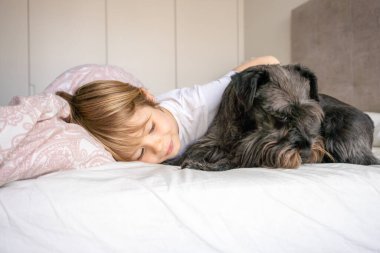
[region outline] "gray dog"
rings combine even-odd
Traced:
[[[206,135],[190,146],[180,158],[167,162],[170,164],[179,165],[183,168],[188,168],[204,170],[225,170],[240,167],[297,168],[303,163],[338,162],[368,165],[380,163],[371,152],[374,127],[372,121],[369,116],[359,110],[332,97],[318,93],[316,76],[308,69],[300,65],[263,65],[250,68],[233,76],[223,95],[221,104],[218,112]]]

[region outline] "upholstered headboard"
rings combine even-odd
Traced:
[[[292,62],[304,64],[312,69],[317,75],[319,82],[319,91],[334,96],[363,110],[380,112],[380,0],[310,0],[292,11],[292,30],[291,34],[292,40]]]

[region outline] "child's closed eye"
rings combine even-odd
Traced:
[[[144,148],[141,148],[141,151],[139,157],[138,156],[137,160],[141,160],[143,158],[145,150]]]
[[[156,126],[154,122],[153,122],[149,131],[149,135],[151,133],[155,130],[155,126]]]

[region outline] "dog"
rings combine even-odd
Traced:
[[[317,78],[311,70],[304,66],[296,65],[262,65],[248,68],[240,73],[235,74],[223,94],[221,103],[216,116],[205,135],[187,148],[183,155],[176,159],[167,162],[168,164],[179,165],[183,168],[188,168],[209,171],[219,171],[244,167],[289,168],[296,168],[305,163],[326,163],[331,162],[360,164],[364,165],[379,164],[379,160],[371,152],[373,137],[374,125],[369,116],[356,108],[330,96],[318,93]]]

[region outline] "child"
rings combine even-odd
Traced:
[[[255,65],[272,64],[279,64],[278,60],[270,55],[253,59],[237,67],[220,79],[204,85],[174,90],[159,96],[156,101],[147,90],[118,81],[97,81],[89,83],[77,89],[73,95],[63,92],[56,92],[70,104],[71,113],[67,121],[81,125],[103,144],[116,160],[123,161],[141,161],[151,163],[160,163],[173,158],[182,153],[186,147],[204,134],[216,114],[224,90],[229,83],[233,74]]]

